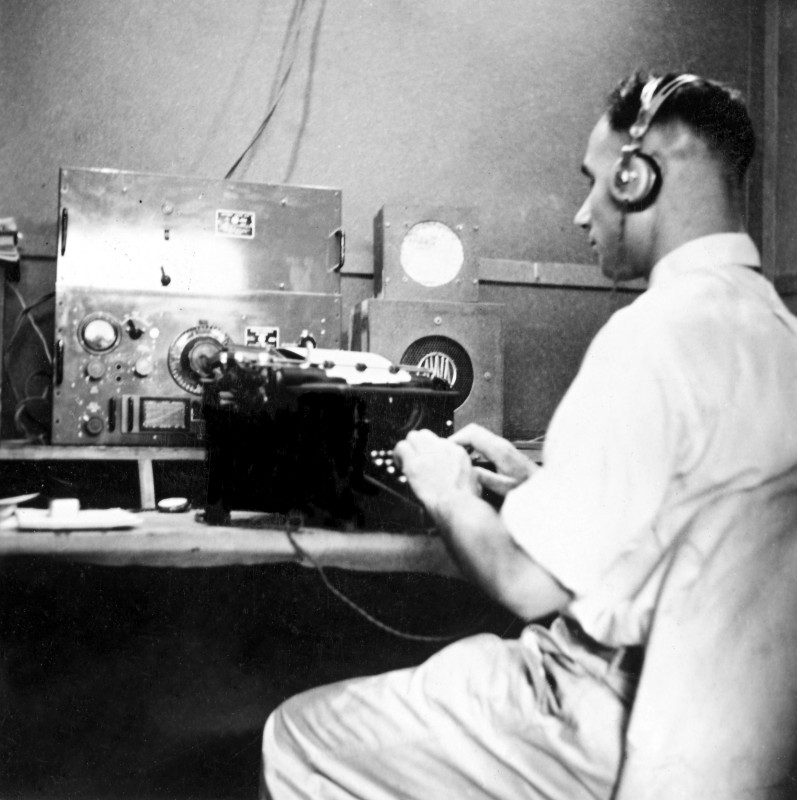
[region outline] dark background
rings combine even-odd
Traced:
[[[4,798],[251,798],[256,797],[262,728],[268,713],[290,694],[322,683],[417,664],[442,645],[401,639],[370,624],[330,593],[315,571],[294,565],[200,569],[114,568],[52,562],[42,559],[6,559],[0,567],[0,634],[3,644],[0,680],[0,792]],[[518,634],[516,619],[462,582],[418,575],[367,575],[332,569],[326,573],[335,586],[385,623],[409,633],[445,636],[489,630],[501,635]]]

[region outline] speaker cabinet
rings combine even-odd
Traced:
[[[376,297],[387,300],[417,300],[455,302],[474,302],[478,300],[478,261],[477,240],[479,227],[475,208],[465,208],[386,205],[378,213],[374,221],[374,292]]]
[[[500,304],[404,301],[395,301],[376,298],[363,301],[352,310],[350,336],[350,349],[374,352],[387,358],[395,363],[432,369],[437,376],[446,380],[460,394],[454,413],[454,422],[457,429],[470,422],[476,422],[501,435],[503,427],[503,336]]]

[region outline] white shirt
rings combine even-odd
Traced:
[[[691,241],[668,254],[653,269],[648,290],[627,307],[614,314],[590,345],[580,370],[553,417],[545,443],[544,466],[506,498],[501,515],[514,540],[575,595],[569,611],[594,638],[612,647],[646,642],[656,598],[675,543],[691,525],[712,525],[712,507],[744,507],[746,495],[797,466],[797,320],[788,312],[769,282],[749,267],[760,265],[757,250],[746,234],[718,234]]]

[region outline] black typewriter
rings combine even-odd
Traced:
[[[413,429],[428,428],[442,437],[451,434],[458,395],[445,381],[422,369],[395,365],[378,354],[307,347],[256,348],[233,346],[222,350],[203,384],[202,407],[206,433],[208,473],[208,493],[204,519],[211,524],[228,524],[232,510],[261,511],[287,516],[306,525],[351,530],[407,530],[428,528],[429,520],[392,460],[392,447]]]

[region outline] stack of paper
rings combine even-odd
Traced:
[[[8,262],[16,264],[19,263],[20,257],[18,248],[19,234],[17,227],[16,220],[12,217],[0,217],[0,261]]]

